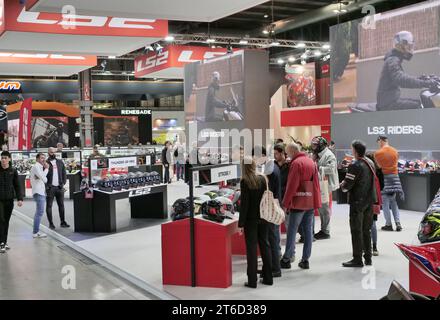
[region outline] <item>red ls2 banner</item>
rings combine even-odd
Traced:
[[[24,100],[20,109],[19,132],[18,146],[18,150],[30,150],[32,147],[31,131],[32,111],[32,98],[27,98],[29,99]]]

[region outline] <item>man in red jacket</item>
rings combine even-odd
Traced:
[[[290,165],[286,189],[283,201],[283,206],[288,214],[287,220],[289,219],[287,234],[286,250],[281,261],[281,268],[286,269],[291,269],[291,259],[295,257],[295,244],[298,227],[302,222],[304,226],[304,243],[302,260],[299,263],[299,267],[303,269],[309,269],[309,259],[311,255],[313,236],[313,224],[314,210],[321,207],[321,196],[319,182],[318,171],[315,162],[304,153],[300,151],[300,147],[293,142],[286,147],[286,151],[288,155],[292,160]],[[304,186],[304,182],[308,182],[312,180],[313,188],[312,194],[308,195],[307,192],[300,192]],[[308,204],[304,204],[309,208],[299,207],[298,200],[308,198]]]

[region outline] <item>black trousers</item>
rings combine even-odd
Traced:
[[[277,273],[281,272],[280,261],[280,245],[279,238],[277,234],[278,232],[279,234],[279,226],[276,225],[271,223],[268,223],[268,237],[271,253],[271,261],[272,271],[273,273]]]
[[[372,255],[371,240],[371,230],[373,222],[373,208],[372,204],[360,205],[350,204],[350,225],[352,241],[353,253],[353,258],[357,261],[362,261],[362,253],[365,259],[371,259]]]
[[[164,174],[164,183],[169,183],[170,181],[170,166],[169,163],[166,167],[164,164],[165,173]]]
[[[46,210],[47,218],[50,224],[53,224],[52,208],[54,200],[55,198],[57,203],[59,212],[60,220],[61,223],[65,222],[65,217],[64,196],[64,192],[63,188],[57,187],[53,187],[53,186],[49,189],[45,191],[47,191],[46,204]]]
[[[13,200],[0,200],[0,244],[2,243],[6,244],[8,236],[9,224],[13,209],[14,205],[14,204]]]
[[[261,255],[263,262],[263,267],[262,269],[264,282],[271,285],[273,282],[270,247],[268,237],[269,227],[268,223],[261,221],[250,221],[245,225],[244,230],[246,243],[247,265],[248,282],[250,286],[256,286],[258,277],[257,274],[258,261],[257,250],[257,246],[259,246]]]
[[[406,99],[402,98],[393,103],[389,105],[383,106],[377,106],[377,110],[380,111],[404,110],[417,109],[421,109],[421,100],[415,99]]]

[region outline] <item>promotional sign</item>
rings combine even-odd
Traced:
[[[4,50],[31,52],[39,51],[50,52],[107,55],[114,55],[118,56],[163,39],[168,33],[168,21],[164,20],[123,18],[117,17],[76,15],[73,6],[70,12],[60,13],[30,12],[18,1],[5,1],[4,14],[4,30],[0,37],[0,46]],[[28,44],[32,43],[31,50]]]
[[[209,47],[170,45],[170,46],[163,48],[159,53],[153,52],[136,57],[135,62],[135,77],[140,78],[148,77],[167,78],[183,78],[184,72],[183,68],[188,63],[210,59],[219,56],[225,55],[227,52],[227,48],[217,48],[213,49]]]
[[[237,165],[233,165],[229,166],[216,168],[211,169],[211,183],[221,182],[223,181],[235,179],[238,177]]]
[[[20,111],[19,126],[18,150],[30,150],[32,147],[32,134],[31,130],[32,110],[32,98],[27,98],[29,99],[24,100],[21,107]]]
[[[17,81],[0,81],[0,92],[3,93],[15,93],[20,92],[21,87],[21,83]]]
[[[440,141],[438,132],[440,113],[440,67],[439,50],[440,0],[413,5],[374,16],[375,27],[373,28],[359,19],[331,27],[330,34],[332,50],[331,64],[332,96],[332,137],[338,149],[350,149],[351,141],[356,138],[365,141],[370,149],[377,149],[376,139],[381,134],[389,137],[391,145],[401,151],[440,151]]]
[[[287,97],[288,107],[291,108],[295,107],[312,106],[316,104],[316,94],[315,83],[316,79],[315,72],[315,63],[310,63],[306,65],[291,65],[293,66],[286,65],[285,69],[286,73],[287,87],[288,95]]]
[[[131,190],[129,194],[129,198],[140,196],[146,195],[151,193],[151,187],[147,187],[149,188],[135,189],[137,190]]]
[[[4,106],[0,105],[0,133],[7,133],[8,131],[8,114],[7,116],[6,106]]]
[[[109,169],[122,168],[130,167],[139,165],[138,164],[137,161],[137,157],[126,157],[122,158],[109,158],[108,161],[108,167]]]

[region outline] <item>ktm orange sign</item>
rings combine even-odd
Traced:
[[[21,83],[16,81],[0,81],[0,91],[3,92],[12,92],[17,91],[21,89]]]

